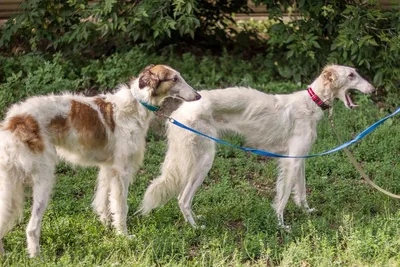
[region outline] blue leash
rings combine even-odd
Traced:
[[[249,148],[239,146],[231,144],[227,142],[198,131],[183,124],[179,122],[172,118],[168,118],[171,123],[179,127],[197,134],[210,139],[218,143],[239,149],[246,152],[250,152],[258,155],[271,157],[282,158],[310,158],[330,154],[336,152],[345,148],[357,142],[363,138],[374,130],[385,121],[399,113],[400,113],[400,107],[395,112],[381,119],[370,126],[362,132],[352,140],[345,143],[335,148],[321,153],[313,154],[305,156],[290,156],[278,154],[266,151]]]

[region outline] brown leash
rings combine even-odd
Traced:
[[[348,156],[349,160],[352,164],[357,170],[368,184],[376,189],[381,192],[393,198],[400,199],[400,195],[392,194],[394,193],[389,192],[375,184],[368,176],[360,164],[356,159],[349,149],[345,148],[343,149],[347,156]],[[331,126],[333,132],[336,136],[340,144],[341,143],[342,143],[341,139],[337,133],[335,129],[335,126],[332,117],[332,107],[329,112],[329,116],[328,116]]]

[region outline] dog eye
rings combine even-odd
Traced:
[[[177,82],[178,78],[176,77],[172,78],[173,83],[174,82]]]
[[[352,79],[352,77],[353,79],[355,75],[354,74],[354,73],[351,73],[347,76]]]

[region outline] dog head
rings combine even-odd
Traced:
[[[373,93],[376,89],[368,82],[359,75],[355,69],[350,67],[337,65],[328,65],[323,69],[322,73],[319,78],[322,80],[322,84],[323,90],[322,96],[326,99],[330,100],[336,98],[340,99],[349,110],[357,106],[352,100],[349,94],[349,90],[352,89],[357,90],[365,94]]]
[[[189,85],[186,82],[182,77],[179,72],[168,66],[164,65],[149,65],[141,72],[138,78],[138,84],[139,92],[141,99],[151,100],[151,102],[158,105],[167,97],[171,97],[180,99],[186,101],[193,101],[198,100],[202,97]]]

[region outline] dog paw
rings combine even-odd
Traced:
[[[204,220],[205,218],[205,216],[201,215],[197,215],[196,218],[200,220]]]
[[[292,232],[291,231],[291,227],[289,225],[281,224],[279,226],[280,230],[281,229],[288,233]]]
[[[35,258],[39,256],[40,255],[39,252],[39,248],[29,248],[28,251],[29,258]]]
[[[130,240],[136,239],[136,235],[132,234],[133,235],[126,235],[126,237],[129,241]]]
[[[111,224],[109,219],[107,218],[100,217],[100,221],[104,227],[109,227]]]
[[[305,212],[309,214],[313,213],[317,211],[317,209],[313,208],[307,208],[306,207]]]
[[[206,226],[204,225],[200,225],[200,226],[196,224],[197,225],[192,225],[193,228],[197,230],[199,229],[202,230],[206,229]]]

